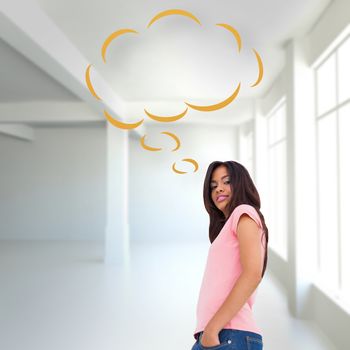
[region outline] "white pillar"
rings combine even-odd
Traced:
[[[267,222],[271,221],[268,220],[270,208],[268,206],[271,200],[269,197],[268,186],[269,182],[268,175],[268,157],[267,148],[268,144],[267,135],[267,123],[266,118],[263,114],[261,110],[261,100],[257,98],[254,102],[254,124],[253,128],[254,132],[253,143],[253,152],[254,174],[254,180],[258,189],[260,195],[261,203],[261,211],[263,212]]]
[[[110,264],[129,265],[129,236],[128,213],[128,139],[130,131],[118,128],[106,121],[107,141],[107,193],[106,198],[107,202],[106,208],[107,214],[106,218],[105,239],[105,263]]]
[[[289,309],[294,316],[302,318],[307,318],[308,297],[312,279],[315,274],[317,265],[316,252],[317,241],[316,192],[315,133],[314,88],[314,79],[313,72],[306,59],[306,48],[301,40],[294,39],[288,43],[286,52],[287,56],[286,62],[287,74],[287,133],[288,183],[288,264],[288,273],[290,285],[288,289],[289,293]]]

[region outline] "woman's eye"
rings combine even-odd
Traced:
[[[229,184],[230,182],[230,180],[227,180],[223,183],[225,184]],[[212,190],[217,186],[213,185],[211,186],[211,190]]]

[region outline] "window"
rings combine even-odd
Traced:
[[[287,260],[287,205],[286,201],[287,195],[286,147],[287,143],[286,130],[286,107],[285,98],[282,98],[275,106],[267,116],[268,146],[267,144],[268,154],[268,177],[269,181],[268,188],[269,197],[270,201],[269,206],[270,227],[271,234],[269,238],[269,246],[284,259]]]
[[[318,279],[327,282],[323,284],[331,294],[346,304],[350,305],[350,226],[347,219],[350,208],[349,200],[350,194],[350,159],[349,155],[350,143],[349,135],[350,131],[350,70],[349,66],[350,58],[350,40],[349,35],[320,63],[315,68],[316,98],[316,119],[317,185],[318,205],[317,209],[318,219]]]

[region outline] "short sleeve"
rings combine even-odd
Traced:
[[[258,213],[254,207],[250,205],[246,204],[241,204],[234,209],[233,214],[231,228],[231,233],[232,231],[235,236],[237,236],[237,228],[239,220],[242,214],[246,214],[248,215],[258,224],[259,228],[262,228],[262,225],[260,217]]]

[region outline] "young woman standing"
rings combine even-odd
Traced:
[[[205,207],[210,216],[209,237],[211,244],[197,304],[197,323],[193,335],[196,341],[191,350],[213,349],[252,350],[263,350],[263,339],[261,330],[255,322],[252,309],[255,299],[257,288],[265,273],[267,262],[268,229],[265,223],[264,217],[260,211],[260,196],[246,168],[238,162],[232,161],[214,161],[208,167],[204,183],[203,195]]]

